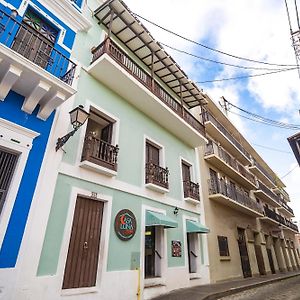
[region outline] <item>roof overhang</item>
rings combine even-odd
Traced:
[[[110,32],[117,38],[152,71],[153,75],[170,88],[183,102],[188,108],[191,108],[208,103],[201,89],[199,89],[195,83],[191,81],[185,73],[175,61],[163,48],[159,42],[155,40],[147,29],[121,0],[109,0],[95,10],[94,15],[99,20],[99,24],[104,26],[108,32]]]
[[[300,132],[292,136],[287,139],[298,163],[300,167]]]

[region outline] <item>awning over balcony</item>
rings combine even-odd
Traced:
[[[198,222],[190,220],[186,220],[186,232],[189,233],[209,233],[210,231],[207,227]]]
[[[208,102],[201,90],[188,77],[180,67],[174,60],[152,36],[148,30],[141,23],[121,0],[108,0],[95,11],[94,13],[100,24],[104,26],[108,31],[110,27],[111,32],[131,50],[146,66],[150,68],[155,76],[156,76],[172,90],[185,104],[189,109]]]
[[[178,227],[178,223],[169,217],[161,213],[150,211],[146,211],[146,226],[162,226],[166,228],[176,228]]]

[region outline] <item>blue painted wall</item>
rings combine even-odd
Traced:
[[[40,135],[34,139],[33,146],[30,152],[18,192],[4,239],[0,252],[0,268],[7,268],[14,267],[16,262],[23,235],[30,207],[44,154],[53,119],[54,113],[44,122],[36,117],[37,110],[31,115],[24,112],[20,109],[23,103],[24,97],[21,96],[14,92],[10,92],[4,102],[0,102],[0,117],[40,133]]]

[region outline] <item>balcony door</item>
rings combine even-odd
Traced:
[[[161,165],[160,164],[160,162],[159,155],[160,149],[149,142],[147,140],[146,145],[146,163],[151,163],[157,166]]]
[[[58,34],[58,31],[51,26],[35,13],[29,9],[25,14],[21,25],[15,37],[12,45],[12,49],[36,64],[43,68],[47,68],[48,64],[51,64],[51,52],[54,47],[55,42]]]

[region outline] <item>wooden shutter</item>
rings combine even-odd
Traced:
[[[148,142],[146,142],[146,162],[149,162],[159,166],[159,148],[156,147]]]
[[[182,173],[183,181],[190,181],[191,177],[190,179],[190,166],[187,164],[183,162],[182,163]]]
[[[72,229],[67,258],[64,275],[63,285],[63,289],[86,287],[96,286],[97,271],[102,222],[103,208],[103,202],[85,198],[78,197],[76,203],[73,220]]]
[[[6,197],[12,177],[14,173],[16,164],[18,159],[18,155],[4,150],[0,148],[0,214],[2,210],[5,202]]]
[[[109,124],[105,127],[102,129],[101,134],[101,140],[102,140],[110,144],[111,144],[112,132],[113,124],[111,123]]]

